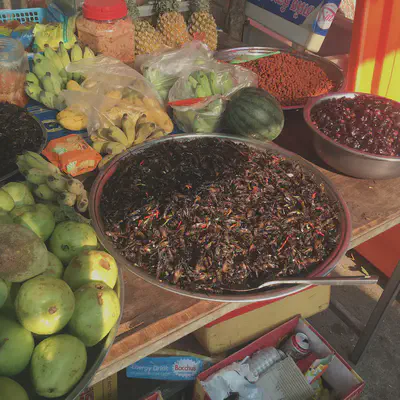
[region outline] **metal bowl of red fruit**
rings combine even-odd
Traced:
[[[400,176],[400,103],[383,97],[364,93],[349,92],[319,96],[309,100],[304,109],[304,118],[313,133],[313,145],[318,155],[324,162],[338,171],[353,177],[365,179],[388,179]]]

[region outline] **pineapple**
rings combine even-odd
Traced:
[[[218,39],[216,22],[214,18],[210,12],[210,0],[192,0],[191,7],[192,14],[189,20],[189,32],[195,39],[197,33],[200,37],[201,33],[205,36],[201,39],[213,52],[217,49],[217,43]]]
[[[163,40],[162,36],[149,22],[145,20],[141,20],[136,0],[126,0],[129,15],[132,19],[134,23],[135,27],[135,55],[150,54],[155,52],[160,49],[163,44]]]
[[[183,16],[179,12],[179,0],[156,0],[154,7],[155,12],[158,16],[156,29],[162,34],[165,45],[174,48],[182,46],[185,43],[190,41],[190,37],[188,32],[186,23]]]

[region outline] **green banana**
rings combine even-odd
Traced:
[[[30,168],[31,168],[24,158],[24,156],[23,155],[19,155],[18,157],[17,155],[17,159],[16,163],[21,174],[22,173],[24,176]]]
[[[63,192],[67,190],[67,179],[63,176],[60,174],[53,174],[47,177],[47,184],[49,188],[56,192],[60,193]]]
[[[43,157],[36,153],[30,151],[26,151],[23,155],[18,157],[18,161],[22,161],[27,164],[30,168],[37,168],[43,171],[48,172],[54,174],[60,174],[60,171],[56,166],[49,162],[44,159]]]
[[[35,85],[40,86],[40,82],[38,77],[32,72],[28,72],[26,75],[26,81],[27,83]]]
[[[199,71],[198,78],[198,80],[204,91],[205,92],[207,97],[212,96],[213,93],[212,92],[209,80],[207,76],[203,71]]]
[[[71,60],[72,62],[76,62],[82,60],[83,56],[82,50],[80,46],[77,44],[76,44],[72,47],[71,52]],[[82,77],[83,76],[79,73],[73,73],[73,79],[79,83]]]
[[[87,46],[86,46],[84,50],[83,57],[85,59],[94,58],[95,56],[94,52]]]
[[[60,70],[59,75],[62,82],[62,89],[64,89],[68,81],[68,75],[64,68]]]
[[[57,76],[58,78],[59,72],[57,68],[51,60],[46,57],[44,57],[40,59],[39,58],[38,62],[43,68],[46,72],[50,72],[53,76]]]
[[[198,98],[205,97],[207,97],[207,94],[203,86],[199,84],[198,84],[195,90],[195,93]]]
[[[51,109],[54,109],[55,107],[55,97],[54,93],[49,92],[45,91],[41,91],[40,96],[40,102],[44,104],[47,107]]]
[[[67,51],[63,42],[60,42],[59,45],[59,49],[58,47],[57,54],[58,54],[65,69],[69,64],[71,62],[70,57]],[[72,78],[72,73],[67,72],[67,81],[71,80]]]
[[[66,106],[64,98],[60,93],[60,95],[56,95],[54,99],[54,108],[60,111],[61,111],[66,108]]]
[[[81,194],[76,197],[76,210],[82,213],[87,211],[88,205],[89,204],[87,192],[85,189]]]
[[[126,147],[120,143],[116,142],[109,142],[106,148],[106,152],[107,154],[116,155],[121,153],[126,150]]]
[[[188,81],[190,85],[193,89],[197,89],[196,88],[198,84],[198,82],[195,78],[191,76],[189,76]]]
[[[64,70],[64,66],[59,55],[47,44],[45,44],[45,48],[44,53],[45,57],[51,61],[54,64],[58,71],[59,73],[63,68]]]
[[[47,72],[45,76],[41,79],[42,84],[45,91],[57,95],[61,92],[61,82],[59,77],[53,75],[49,72]],[[55,107],[54,105],[53,108]]]
[[[72,178],[67,180],[67,191],[73,194],[77,195],[81,194],[84,189],[82,182],[77,179]]]
[[[33,73],[40,79],[45,76],[45,75],[48,71],[44,68],[44,65],[41,59],[38,59],[34,64],[32,70],[33,68]]]
[[[35,84],[29,83],[27,82],[25,85],[25,91],[28,96],[37,101],[40,101],[40,94],[42,90],[41,87]]]
[[[219,85],[218,82],[217,75],[214,71],[210,71],[208,75],[212,93],[215,95],[221,94],[221,90]]]
[[[124,114],[121,121],[122,127],[123,130],[127,138],[129,146],[133,144],[135,140],[136,136],[136,123],[128,114]]]
[[[50,189],[47,185],[48,184],[41,184],[32,192],[36,195],[35,196],[42,200],[51,201],[55,201],[57,198],[57,193]]]
[[[49,172],[46,172],[42,170],[35,168],[31,168],[24,174],[27,181],[33,184],[38,185],[42,184],[47,182],[47,179],[49,175]]]
[[[109,142],[105,141],[93,141],[91,147],[99,153],[104,153]]]
[[[108,137],[117,142],[120,143],[125,146],[125,147],[129,145],[129,143],[127,137],[123,131],[117,127],[115,126],[113,126],[109,128],[110,132],[108,133]]]
[[[72,207],[75,205],[76,201],[77,195],[69,192],[64,192],[60,194],[59,194],[57,198],[57,202],[61,205],[64,205]]]

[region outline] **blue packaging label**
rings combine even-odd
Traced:
[[[314,19],[312,26],[312,31],[320,35],[325,36],[333,20],[341,2],[341,0],[268,0],[248,0],[249,2],[290,22],[297,25],[301,25],[308,22],[309,19]]]
[[[203,361],[195,357],[186,356],[184,357],[173,356],[169,357],[146,357],[126,368],[127,377],[132,378],[179,381],[184,380],[190,381],[195,380],[198,374],[208,367]]]
[[[249,0],[249,2],[264,9],[285,19],[297,25],[301,25],[305,20],[324,0],[309,0],[305,1],[297,0]]]

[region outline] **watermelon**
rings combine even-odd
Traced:
[[[280,105],[274,97],[264,90],[259,88],[249,87],[237,91],[231,98],[229,102],[224,116],[226,128],[232,133],[242,136],[265,141],[271,141],[277,138],[283,129],[284,121],[284,115]]]

